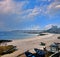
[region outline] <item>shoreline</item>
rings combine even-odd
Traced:
[[[12,42],[6,44],[10,45],[14,45],[18,47],[16,48],[19,49],[15,52],[11,54],[7,54],[1,57],[15,57],[20,54],[28,50],[30,50],[36,48],[42,49],[44,47],[40,46],[40,42],[42,42],[46,43],[46,47],[47,47],[51,44],[55,42],[60,42],[58,38],[57,40],[57,37],[60,36],[60,34],[52,34],[48,33],[47,35],[41,36],[37,36],[32,38],[24,39],[16,40],[12,40]],[[16,55],[15,56],[15,54],[16,54]]]
[[[7,44],[9,45],[13,45],[17,46],[18,50],[21,50],[21,54],[22,53],[28,50],[35,48],[41,48],[40,44],[39,46],[40,42],[45,42],[44,40],[47,38],[48,38],[54,35],[55,34],[49,34],[47,35],[41,36],[37,36],[32,38],[28,38],[27,40],[27,38],[18,40],[19,39],[15,40],[11,40],[13,41]],[[40,40],[41,40],[42,41],[40,41]]]
[[[42,35],[42,36],[41,35],[33,36],[33,37],[29,37],[29,38],[23,38],[23,39],[15,39],[11,41],[17,41],[17,40],[21,40],[21,41],[28,41],[29,40],[30,41],[30,40],[34,40],[35,39],[36,40],[36,39],[40,39],[41,36],[43,38],[49,37],[55,34],[51,34],[51,33],[46,33],[46,35]],[[48,36],[47,36],[48,35]],[[37,38],[38,37],[38,38]]]

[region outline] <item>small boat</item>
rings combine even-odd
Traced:
[[[28,52],[25,52],[26,57],[35,57],[35,55],[30,52],[26,51]]]
[[[42,50],[35,48],[34,49],[36,53],[37,54],[41,57],[45,57],[45,55],[46,53]]]

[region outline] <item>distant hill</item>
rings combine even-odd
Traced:
[[[34,34],[38,34],[46,32],[51,33],[59,33],[60,35],[60,27],[56,26],[51,25],[53,26],[49,29],[47,30],[16,30],[8,31],[4,31],[2,32],[1,30],[0,35],[5,35],[14,33],[18,34],[16,33],[27,33]]]
[[[17,33],[17,32],[21,33],[25,33],[36,34],[40,33],[44,30],[14,30],[10,32],[14,32]]]
[[[54,33],[59,33],[60,35],[60,28],[57,26],[52,26],[50,29],[46,30],[45,31],[45,32]]]
[[[11,31],[1,31],[0,34],[1,35],[3,36],[4,35],[16,34],[23,33],[34,34],[40,34],[40,33],[44,31],[42,30],[13,30]]]

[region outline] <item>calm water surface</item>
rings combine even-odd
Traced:
[[[18,33],[17,31],[17,33],[5,32],[0,32],[0,40],[3,39],[1,40],[6,39],[4,40],[10,39],[14,40],[15,39],[20,39],[31,38],[37,36],[37,34],[33,34],[23,33]]]

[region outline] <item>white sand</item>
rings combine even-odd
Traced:
[[[50,45],[54,42],[60,42],[60,40],[56,38],[59,36],[60,36],[60,34],[53,34],[47,33],[47,35],[41,36],[37,36],[33,38],[26,39],[14,40],[11,42],[7,44],[9,45],[13,45],[17,46],[18,50],[10,54],[3,55],[2,57],[15,57],[20,54],[28,50],[30,50],[36,48],[40,48],[41,50],[42,46],[39,45],[41,41],[42,42],[46,43],[46,47],[50,47],[48,46]]]

